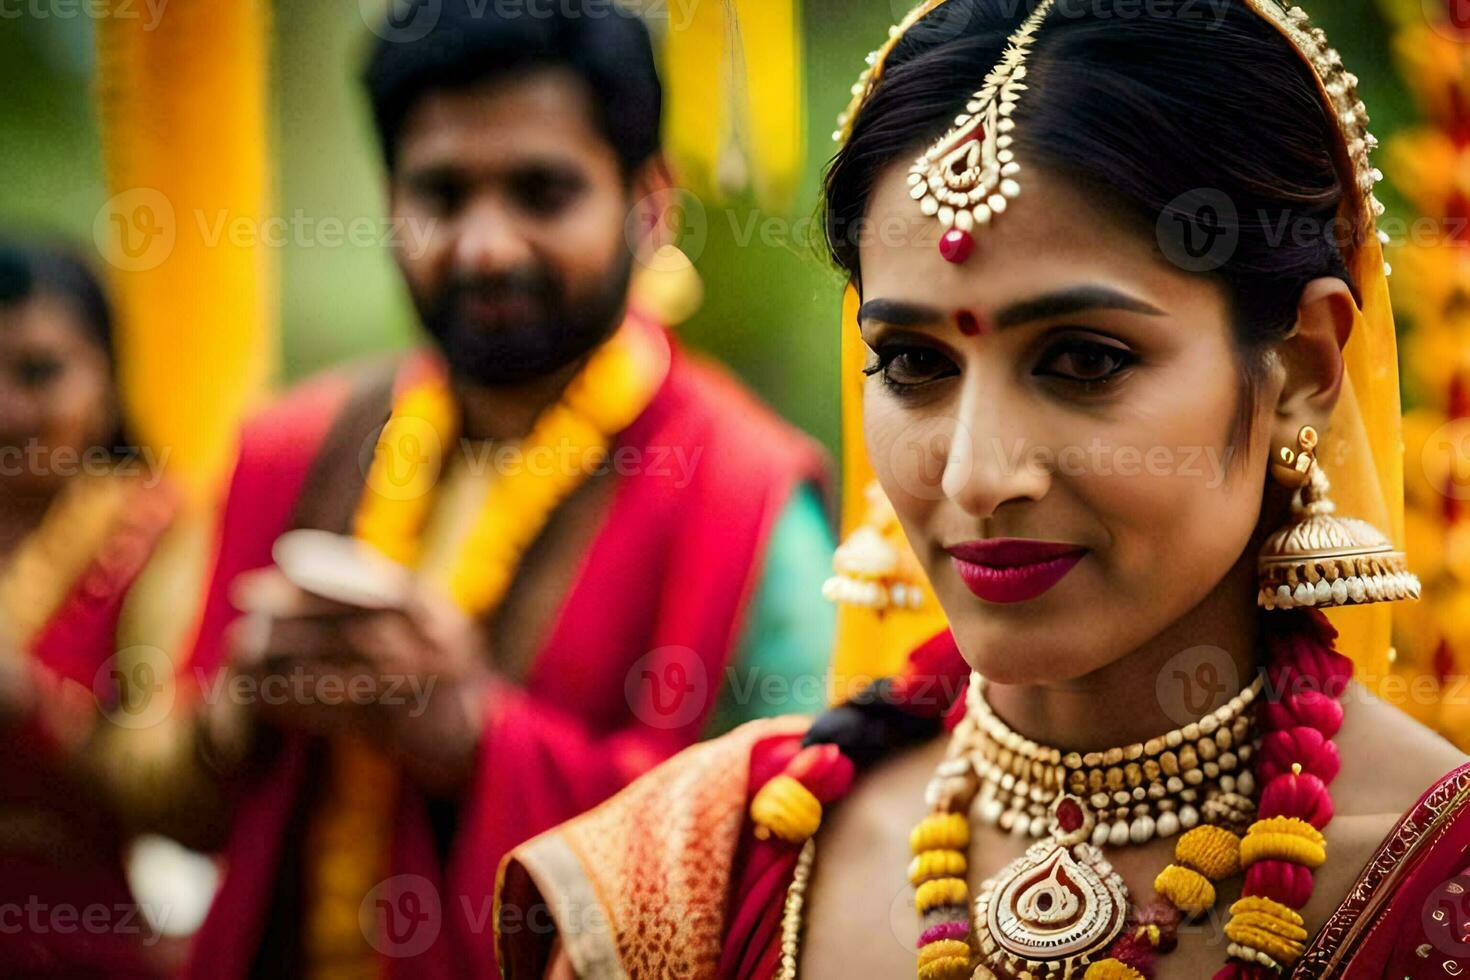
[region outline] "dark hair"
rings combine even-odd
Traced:
[[[114,360],[113,327],[111,311],[101,283],[83,261],[65,249],[21,244],[0,240],[0,307],[17,305],[40,295],[48,295],[62,300],[71,306],[87,335],[107,356],[111,364]]]
[[[26,244],[0,239],[0,308],[16,306],[43,295],[59,299],[71,308],[85,334],[106,356],[113,382],[116,386],[117,366],[112,312],[103,285],[86,263],[66,247]],[[134,445],[121,424],[106,448],[114,452],[125,452]]]
[[[1125,0],[1096,0],[1083,6],[1059,0],[1034,39],[1014,134],[1018,159],[1086,185],[1120,204],[1151,232],[1165,215],[1198,222],[1193,206],[1202,190],[1233,205],[1234,214],[1219,214],[1217,226],[1234,235],[1234,248],[1207,272],[1223,281],[1230,297],[1244,373],[1250,391],[1260,379],[1262,349],[1291,327],[1303,287],[1314,277],[1337,276],[1352,286],[1337,239],[1336,211],[1344,191],[1333,154],[1340,137],[1323,106],[1313,72],[1273,26],[1239,0],[1205,10],[1195,4],[1170,0],[1116,10]],[[856,117],[850,138],[829,165],[824,188],[827,243],[834,261],[859,282],[857,239],[876,177],[891,163],[914,156],[943,133],[998,59],[1007,39],[1038,0],[949,0],[910,28],[891,51],[881,81]],[[1243,425],[1249,425],[1250,398],[1242,404]]]
[[[429,30],[419,37],[417,29],[399,36],[391,23],[380,28],[363,76],[387,169],[393,170],[401,128],[419,100],[434,90],[462,88],[487,80],[504,78],[537,67],[565,67],[586,81],[600,126],[628,176],[658,151],[662,96],[647,28],[636,15],[608,2],[589,7],[580,0],[561,0],[553,10],[500,10],[501,4],[471,0],[444,0]],[[434,5],[421,8],[422,16],[428,16]]]

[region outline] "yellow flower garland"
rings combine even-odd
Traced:
[[[924,851],[937,849],[962,850],[968,847],[970,839],[970,830],[968,821],[964,813],[934,813],[926,816],[911,832],[910,839],[911,850],[916,855]]]
[[[1108,958],[1096,962],[1089,965],[1084,975],[1084,980],[1144,980],[1144,976],[1140,972],[1116,959]]]
[[[952,877],[963,878],[967,871],[967,856],[964,851],[949,849],[935,849],[920,852],[914,856],[909,869],[910,883],[916,886],[934,878]]]
[[[782,773],[763,786],[752,803],[750,812],[755,825],[755,835],[761,839],[766,839],[772,834],[790,843],[800,843],[813,835],[820,825],[822,814],[821,803],[810,790],[793,777]]]
[[[481,620],[502,602],[525,552],[558,507],[606,457],[613,439],[645,410],[667,374],[667,353],[645,327],[629,322],[594,353],[554,406],[543,412],[522,444],[523,460],[542,447],[558,449],[577,464],[548,469],[522,465],[499,476],[487,492],[476,520],[464,536],[448,578],[451,597],[466,615]],[[387,876],[399,779],[395,768],[377,749],[361,740],[343,737],[332,741],[327,788],[309,822],[305,947],[306,972],[313,975],[376,974],[376,951],[365,940],[376,923],[362,907],[365,897]],[[421,558],[423,532],[433,508],[447,450],[458,440],[458,410],[446,379],[437,377],[408,388],[396,399],[389,421],[380,436],[354,521],[355,535],[395,561],[413,568]]]
[[[1176,844],[1176,859],[1180,864],[1193,869],[1212,881],[1220,881],[1234,876],[1240,869],[1240,838],[1223,827],[1207,824],[1191,829],[1181,836]]]
[[[1300,818],[1274,817],[1255,822],[1249,829],[1241,845],[1240,860],[1242,866],[1247,867],[1259,861],[1274,859],[1300,864],[1311,869],[1319,868],[1326,861],[1325,838],[1315,827]]]
[[[1203,914],[1215,905],[1216,891],[1209,879],[1193,870],[1173,863],[1160,872],[1154,882],[1154,890],[1176,907],[1186,917],[1193,918]]]

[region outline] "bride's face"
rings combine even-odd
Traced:
[[[1149,228],[1139,227],[1075,185],[1032,168],[1021,174],[1023,192],[1002,215],[974,233],[975,250],[963,264],[948,263],[938,251],[939,223],[918,213],[900,165],[890,168],[874,188],[861,245],[862,337],[869,350],[864,410],[867,445],[879,477],[972,666],[999,683],[1045,683],[1077,678],[1137,648],[1193,608],[1237,566],[1261,516],[1270,416],[1279,381],[1251,393],[1244,382],[1223,286],[1168,262]],[[1240,413],[1252,417],[1248,441]]]

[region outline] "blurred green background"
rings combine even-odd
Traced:
[[[777,248],[748,233],[755,205],[737,200],[727,211],[708,210],[708,242],[696,261],[708,290],[704,308],[679,330],[686,341],[725,360],[782,413],[835,449],[838,439],[836,376],[840,280],[805,242]],[[75,5],[0,1],[0,151],[4,181],[0,196],[0,231],[58,233],[90,247],[93,219],[105,199],[98,133],[91,91],[94,68],[92,24]],[[369,37],[357,0],[281,0],[276,4],[274,59],[279,214],[313,220],[377,218],[383,209],[378,157],[355,76]],[[311,247],[296,243],[281,249],[282,380],[287,382],[344,358],[413,341],[414,323],[387,251],[381,247]],[[820,170],[831,150],[830,132],[864,57],[906,9],[909,0],[808,0],[804,6],[808,159],[794,217],[810,215],[815,210]],[[1312,12],[1358,75],[1381,139],[1411,121],[1412,106],[1388,59],[1388,26],[1372,0],[1335,0],[1313,4]],[[1385,196],[1391,210],[1398,204],[1390,188]]]

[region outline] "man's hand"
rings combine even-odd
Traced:
[[[397,758],[426,789],[438,795],[457,796],[471,781],[483,720],[483,704],[494,679],[482,630],[445,598],[417,584],[400,603],[370,609],[317,596],[294,585],[275,567],[241,575],[232,588],[233,603],[247,615],[235,625],[229,641],[232,666],[259,720],[275,726],[321,734],[356,733],[372,739]]]

